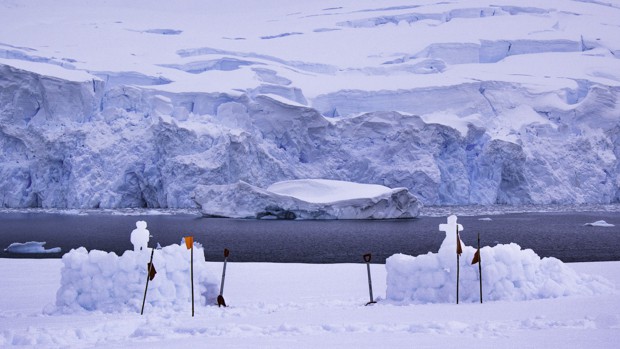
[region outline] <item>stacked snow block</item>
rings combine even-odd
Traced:
[[[613,285],[602,277],[580,274],[556,258],[541,258],[531,249],[522,250],[520,246],[514,243],[481,248],[483,299],[491,301],[503,300],[514,301],[561,297],[575,295],[589,295],[613,292]],[[456,249],[456,237],[451,235],[445,239],[438,252],[415,257],[397,253],[386,260],[387,278],[386,299],[399,304],[450,303],[456,302],[456,271],[457,266]],[[479,292],[478,265],[471,264],[475,248],[463,245],[463,252],[460,258],[459,302],[479,302]]]
[[[57,292],[56,303],[57,309],[65,314],[84,310],[110,312],[131,311],[140,312],[147,278],[147,265],[152,250],[138,251],[127,251],[120,257],[115,254],[97,250],[88,251],[83,247],[72,250],[62,257],[61,286]],[[156,270],[156,274],[153,280],[149,282],[148,292],[146,297],[145,312],[154,307],[178,310],[187,310],[191,308],[190,251],[184,246],[174,244],[155,251],[153,257],[153,264]],[[198,244],[194,244],[194,296],[197,305],[217,304],[216,299],[218,292],[217,277],[207,269],[203,248]]]

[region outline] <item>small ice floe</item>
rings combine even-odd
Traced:
[[[607,222],[603,220],[600,220],[592,223],[588,223],[584,224],[585,226],[602,227],[613,227],[616,225],[608,223]]]
[[[482,221],[492,221],[492,219],[488,217],[482,217],[484,218],[480,218],[477,220]]]
[[[47,243],[45,242],[29,241],[31,242],[21,243],[16,242],[11,244],[4,250],[5,252],[26,254],[33,253],[57,253],[61,252],[61,248],[57,247],[49,249],[45,249],[43,246]]]

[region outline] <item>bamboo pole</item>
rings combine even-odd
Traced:
[[[456,292],[456,304],[459,304],[459,288],[460,268],[460,254],[458,248],[460,244],[458,227],[457,223],[456,230],[456,236],[457,242],[456,240],[457,246],[457,273]]]
[[[480,233],[478,233],[478,256],[479,276],[479,283],[480,297],[480,301],[481,305],[483,303],[482,290],[482,284],[481,261],[480,242]]]
[[[192,240],[191,253],[190,251],[191,256],[190,261],[191,279],[191,283],[192,301],[192,317],[194,317],[194,291],[193,264],[193,242]]]
[[[152,252],[150,257],[150,261],[148,265],[147,272],[147,276],[145,289],[143,299],[142,307],[141,311],[141,315],[143,315],[144,308],[145,304],[146,295],[147,295],[148,286],[150,278],[151,270],[153,266],[153,263],[152,265],[154,250],[156,248],[152,248]]]

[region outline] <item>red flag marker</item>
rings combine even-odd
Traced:
[[[472,265],[480,262],[480,250],[478,249],[475,253],[471,263]]]
[[[184,239],[187,249],[191,249],[193,246],[193,236],[185,236]]]
[[[154,263],[149,262],[147,265],[147,266],[149,273],[149,280],[152,281],[157,273],[153,264]]]
[[[478,232],[478,247],[476,252],[475,253],[471,263],[472,265],[478,263],[479,275],[479,281],[480,287],[479,285],[480,295],[480,302],[481,304],[483,302],[482,297],[482,282],[481,265],[480,244],[480,235]]]

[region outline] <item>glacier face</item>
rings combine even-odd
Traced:
[[[424,205],[620,203],[620,70],[618,30],[607,25],[607,16],[594,20],[591,13],[620,13],[617,7],[594,3],[558,2],[558,10],[531,6],[493,5],[475,6],[462,2],[412,9],[405,6],[347,12],[290,20],[284,15],[278,32],[260,32],[254,40],[247,29],[242,36],[230,36],[200,48],[167,44],[193,34],[191,30],[159,23],[153,28],[174,28],[175,33],[156,42],[177,57],[172,60],[156,57],[134,72],[123,66],[108,66],[83,53],[76,59],[60,59],[24,38],[24,43],[0,40],[0,204],[4,207],[110,208],[133,207],[172,208],[205,207],[211,194],[224,193],[242,203],[244,193],[261,200],[260,189],[279,181],[303,178],[322,178],[406,188]],[[379,46],[372,56],[368,51],[349,66],[342,66],[344,58],[368,49],[366,43],[350,42],[349,50],[319,55],[310,32],[322,36],[319,42],[336,51],[340,39],[364,37]],[[405,48],[408,39],[385,41],[385,35],[403,34],[414,29],[425,35],[410,48]],[[276,48],[279,43],[307,45],[307,61]],[[139,35],[159,40],[159,30],[144,29]],[[505,23],[503,30],[467,30]],[[301,26],[297,35],[286,35],[297,23]],[[532,30],[522,31],[526,21]],[[245,51],[240,44],[254,48]]]

